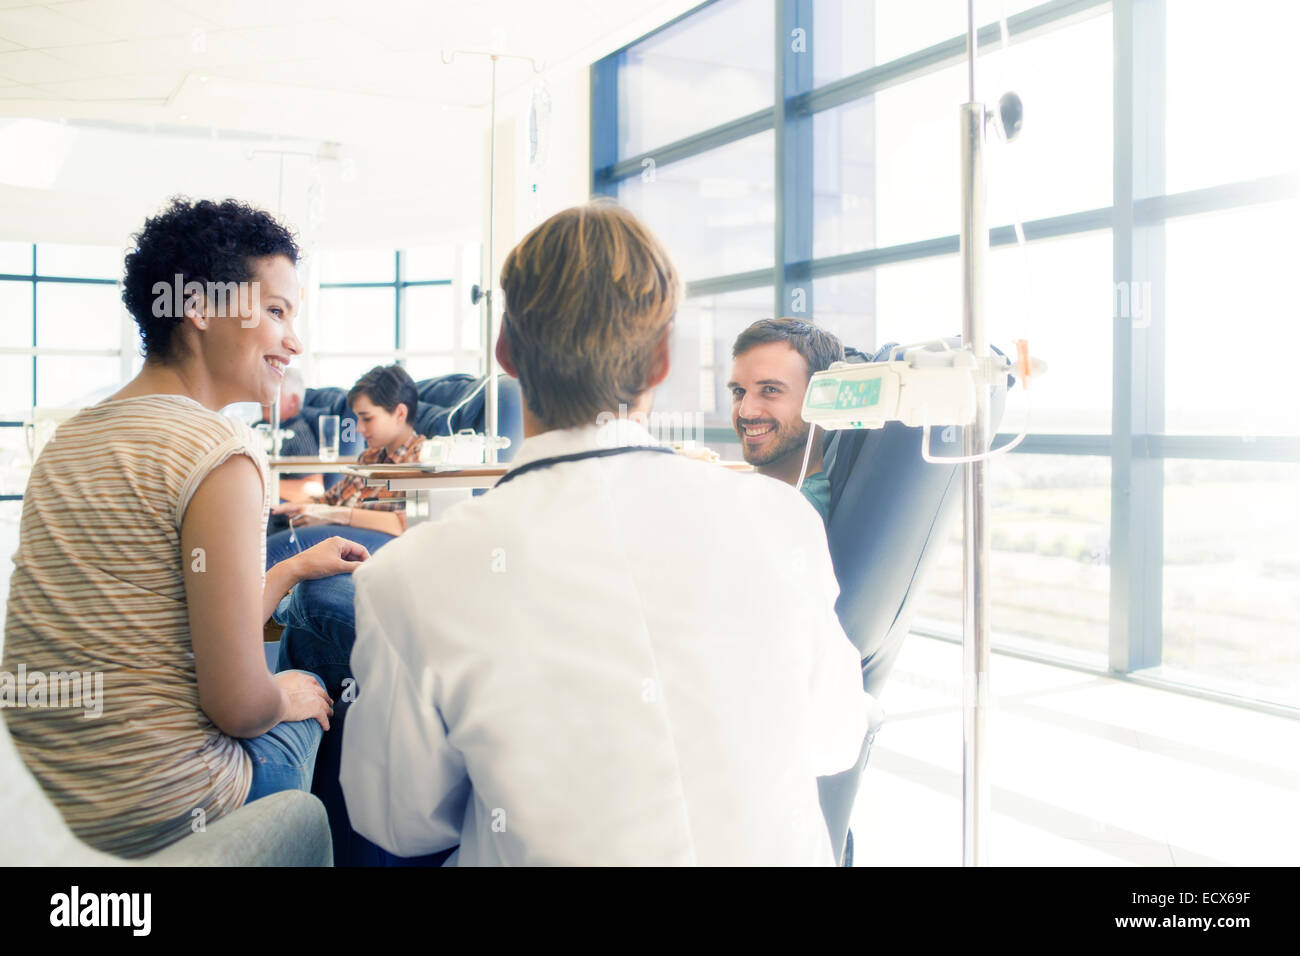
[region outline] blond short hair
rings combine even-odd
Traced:
[[[595,423],[601,412],[618,413],[620,405],[631,407],[646,388],[656,346],[673,319],[683,291],[678,273],[662,244],[633,214],[609,201],[595,201],[561,211],[534,229],[507,256],[500,276],[505,300],[502,333],[515,366],[525,402],[532,413],[549,428],[566,428]]]

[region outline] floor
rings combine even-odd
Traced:
[[[994,653],[989,669],[995,704],[987,718],[991,791],[987,833],[990,865],[1116,866],[1300,865],[1300,721]],[[876,739],[853,817],[856,865],[960,865],[962,840],[961,769],[961,647],[952,643],[912,634],[880,699],[889,719]]]

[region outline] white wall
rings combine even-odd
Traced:
[[[590,193],[590,94],[589,67],[581,66],[555,75],[541,74],[537,81],[550,97],[550,120],[540,124],[541,163],[530,163],[530,117],[534,100],[534,86],[526,86],[498,103],[496,156],[495,249],[491,275],[497,277],[507,253],[534,227],[559,210],[588,200]],[[488,227],[488,183],[483,184],[483,229]],[[489,149],[485,141],[483,152],[485,168]]]
[[[381,138],[369,137],[344,147],[332,147],[315,140],[214,134],[180,128],[160,131],[139,127],[26,119],[0,121],[0,239],[124,246],[133,232],[174,193],[211,199],[233,196],[277,212],[302,235],[313,234],[332,247],[417,245],[472,237],[476,234],[483,170],[473,146],[482,127],[476,116],[439,111],[414,130],[410,123]],[[323,202],[310,207],[317,175]]]
[[[429,118],[409,117],[389,133],[339,147],[313,140],[81,121],[0,118],[0,240],[76,243],[125,247],[133,233],[174,194],[212,198],[237,197],[277,213],[305,239],[316,239],[326,248],[393,247],[477,240],[487,226],[486,126],[482,112],[432,110]],[[531,87],[527,86],[498,102],[497,262],[526,231],[554,211],[587,198],[589,182],[589,79],[585,65],[556,76],[542,75],[552,101],[547,162],[538,168],[527,161]]]
[[[530,115],[533,111],[534,86],[530,84],[498,103],[495,152],[495,203],[491,210],[495,225],[490,265],[488,261],[489,188],[486,176],[483,186],[482,220],[484,284],[497,288],[501,265],[512,248],[534,227],[559,210],[585,201],[590,195],[590,94],[589,67],[582,65],[552,75],[548,73],[537,77],[550,99],[550,121],[539,124],[540,162],[530,163]],[[498,328],[502,304],[499,294],[494,303],[494,330]],[[489,166],[490,145],[485,135],[482,153],[484,169]],[[495,343],[495,330],[487,341]]]

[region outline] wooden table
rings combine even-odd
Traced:
[[[268,464],[271,477],[271,500],[273,504],[279,501],[279,486],[280,476],[284,474],[325,474],[344,473],[358,462],[358,457],[342,457],[330,460],[326,460],[316,456],[268,456]]]
[[[273,474],[296,473],[309,474],[342,473],[359,462],[357,457],[342,457],[332,460],[327,460],[312,456],[268,456],[268,464]]]
[[[362,477],[367,485],[384,487],[389,490],[410,492],[464,489],[491,488],[507,471],[510,465],[446,465],[390,464],[350,465],[339,470],[345,473]],[[742,461],[720,461],[709,463],[734,471],[752,471],[754,466]]]
[[[387,464],[351,465],[340,470],[345,473],[363,478],[367,485],[382,487],[388,490],[409,492],[490,488],[508,471],[508,465],[446,465],[385,463]]]

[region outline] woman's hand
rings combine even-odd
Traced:
[[[329,717],[333,715],[332,701],[320,683],[311,675],[298,671],[284,671],[274,675],[282,696],[281,721],[296,721],[315,718],[324,730],[329,730]]]
[[[301,515],[306,504],[301,502],[285,502],[287,503],[277,504],[271,508],[271,514],[284,515],[290,517],[295,517]]]
[[[324,540],[289,560],[296,562],[296,576],[299,581],[321,578],[343,573],[351,573],[361,563],[370,557],[368,550],[362,545],[342,537],[335,536]]]

